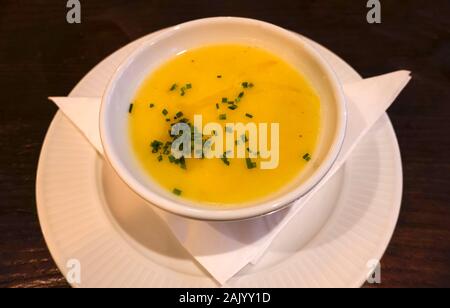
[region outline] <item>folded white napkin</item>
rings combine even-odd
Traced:
[[[223,284],[249,263],[256,263],[267,249],[275,237],[290,220],[294,216],[299,213],[305,204],[332,176],[346,160],[357,143],[392,103],[411,78],[409,70],[396,72],[344,85],[344,90],[348,104],[348,126],[343,148],[331,170],[323,180],[310,192],[285,210],[266,216],[250,220],[235,222],[203,222],[181,217],[162,211],[155,207],[155,212],[165,221],[176,237],[186,249],[219,283]],[[99,123],[98,123],[101,98],[74,97],[52,97],[50,98],[99,152],[103,154],[99,133]]]

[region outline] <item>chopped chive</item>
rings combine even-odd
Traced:
[[[256,164],[255,162],[251,162],[253,161],[249,158],[246,158],[246,164],[248,169],[251,169],[256,168]]]
[[[174,91],[177,87],[177,84],[175,83],[170,87],[170,91]]]
[[[150,145],[152,149],[152,153],[157,153],[161,148],[163,144],[163,143],[157,140],[154,140]]]
[[[169,155],[168,157],[170,162],[173,163],[177,160],[176,159],[173,155]]]
[[[244,95],[244,92],[240,92],[238,96],[235,100],[236,103],[240,102]]]
[[[168,113],[169,112],[165,109],[164,110],[163,108],[162,113],[165,117]]]
[[[187,83],[185,87],[187,88],[185,89],[191,89],[192,88],[192,84],[191,83]]]
[[[180,189],[176,188],[174,190],[173,188],[173,193],[178,196],[179,196],[183,193],[182,192]]]
[[[227,103],[228,102],[228,98],[224,97],[222,99],[222,103]]]
[[[171,121],[170,118],[166,118],[166,122],[170,122]]]
[[[181,112],[176,113],[176,118],[179,118],[183,116],[183,112],[179,111]]]
[[[246,113],[245,116],[249,118],[253,118],[253,115],[248,113]]]
[[[237,109],[238,107],[239,106],[232,104],[234,105],[230,105],[228,108],[228,109],[233,110]]]
[[[227,119],[227,115],[225,114],[220,114],[219,117],[220,120],[226,120]]]
[[[186,89],[187,88],[183,87],[182,86],[180,95],[183,96],[185,95],[185,91]]]
[[[227,157],[227,152],[224,152],[221,159],[228,167],[230,164],[230,162]]]
[[[253,83],[249,83],[248,86],[248,88],[253,88],[254,84]]]
[[[218,103],[216,103],[216,109],[219,109],[220,108]]]
[[[243,82],[242,85],[243,88],[248,88],[249,83],[247,82]]]
[[[158,160],[160,163],[163,159],[162,155],[159,155],[157,159],[158,159]]]
[[[153,108],[155,106],[152,102],[149,106],[151,108]]]
[[[128,110],[131,115],[134,105],[135,104],[130,104],[129,106],[129,110]]]
[[[230,165],[230,161],[225,157],[221,158],[221,159],[228,167]]]
[[[184,156],[179,159],[180,167],[185,170],[187,169],[186,166],[186,162]]]
[[[166,155],[170,154],[170,152],[171,142],[166,142],[163,148],[163,154]]]
[[[302,157],[306,162],[307,160],[307,162],[311,160],[311,157],[309,153],[307,153]]]
[[[222,78],[222,75],[217,75],[217,78],[220,79]]]

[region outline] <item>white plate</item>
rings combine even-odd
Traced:
[[[36,188],[38,213],[45,240],[56,263],[65,276],[68,270],[67,262],[73,258],[81,262],[81,283],[71,285],[81,287],[214,287],[218,284],[198,265],[180,245],[164,224],[141,199],[128,189],[69,121],[58,111],[49,129],[40,156]],[[345,165],[290,223],[279,235],[257,265],[249,265],[227,283],[228,287],[360,287],[364,282],[369,269],[366,263],[373,259],[381,259],[393,233],[399,214],[402,191],[402,172],[400,154],[395,134],[388,117],[384,115],[357,147]],[[152,34],[122,48],[104,60],[83,78],[70,95],[100,97],[112,73],[125,57]],[[355,81],[361,78],[350,66],[326,49],[310,41],[331,64],[343,82]]]

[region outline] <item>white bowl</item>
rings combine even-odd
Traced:
[[[202,220],[233,220],[246,219],[271,213],[289,205],[312,189],[327,173],[337,157],[344,139],[346,124],[346,106],[342,88],[335,74],[326,61],[310,46],[297,35],[289,31],[268,23],[251,19],[228,17],[218,17],[192,21],[168,29],[151,40],[146,42],[127,58],[114,74],[103,96],[100,114],[100,132],[105,155],[115,170],[125,183],[141,197],[160,208],[179,215]],[[206,45],[236,43],[261,47],[277,55],[298,69],[311,84],[320,98],[322,123],[318,146],[314,153],[314,161],[299,177],[281,191],[266,198],[252,203],[229,206],[223,208],[207,206],[178,197],[161,187],[146,174],[137,160],[130,145],[128,126],[128,108],[143,80],[164,62],[183,51]]]

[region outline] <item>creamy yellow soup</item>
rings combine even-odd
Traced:
[[[277,56],[257,47],[228,44],[207,46],[187,51],[178,55],[154,71],[141,85],[129,110],[129,132],[132,149],[145,172],[164,188],[180,197],[210,205],[227,206],[252,202],[269,196],[291,183],[310,164],[314,161],[314,153],[321,126],[319,98],[305,78],[293,67]],[[256,158],[227,158],[226,154],[221,158],[195,158],[175,159],[171,153],[170,144],[174,139],[169,133],[172,125],[181,121],[193,124],[194,115],[202,115],[204,124],[210,122],[218,122],[224,127],[226,123],[279,123],[279,161],[277,167],[272,169],[260,169],[262,158],[255,152]],[[248,138],[242,138],[240,142],[248,142]]]

